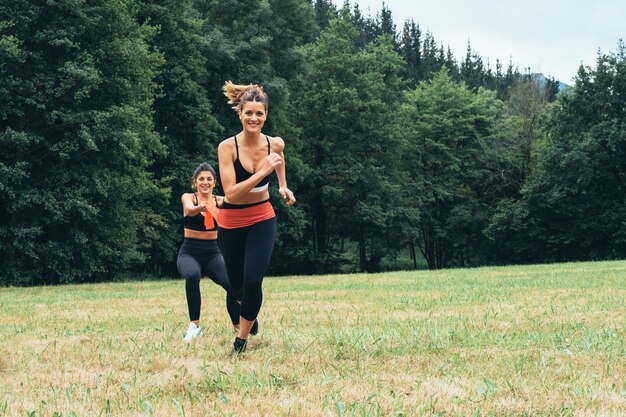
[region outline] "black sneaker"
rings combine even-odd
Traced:
[[[241,354],[246,351],[247,344],[247,340],[236,337],[234,342],[233,344],[233,348],[231,354],[234,355]]]
[[[249,334],[254,336],[258,334],[259,330],[259,320],[257,319],[256,318],[252,326]]]

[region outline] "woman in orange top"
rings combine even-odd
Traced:
[[[239,332],[233,345],[233,354],[245,351],[248,337],[258,315],[262,302],[262,286],[263,276],[268,266],[275,241],[277,223],[275,213],[269,201],[269,183],[271,174],[275,171],[278,179],[279,192],[290,207],[297,200],[287,186],[285,171],[284,142],[280,137],[269,137],[261,132],[268,112],[268,97],[259,85],[237,85],[227,82],[222,89],[242,122],[242,131],[220,143],[218,153],[220,176],[225,195],[219,218],[219,243],[226,265],[229,281],[235,295],[241,302],[241,312]]]

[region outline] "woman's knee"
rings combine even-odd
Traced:
[[[243,296],[244,290],[244,289],[243,287],[238,289],[231,288],[229,294],[231,294],[233,298],[239,302],[241,302]]]
[[[201,274],[200,271],[192,270],[188,271],[185,271],[183,274],[184,279],[185,278],[187,285],[194,285],[199,284],[201,278]]]
[[[257,277],[251,278],[245,277],[249,279],[244,280],[243,292],[246,294],[246,297],[256,297],[260,296],[262,289],[262,280]]]

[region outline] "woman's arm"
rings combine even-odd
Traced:
[[[189,193],[184,193],[181,198],[181,202],[183,207],[183,216],[194,216],[201,212],[206,211],[205,203],[203,202],[197,205],[195,205],[192,198],[193,194]]]
[[[293,193],[287,186],[285,163],[284,150],[284,142],[281,137],[273,138],[272,145],[272,150],[280,156],[282,160],[282,164],[281,164],[275,168],[278,180],[279,186],[279,192],[283,199],[288,199],[286,204],[289,206],[293,205],[296,201],[295,197]]]
[[[278,154],[273,152],[267,156],[263,165],[259,170],[248,179],[240,183],[236,183],[236,177],[234,167],[234,157],[235,155],[234,142],[227,139],[218,145],[218,156],[220,172],[220,179],[225,194],[225,198],[232,202],[236,201],[250,192],[256,185],[261,180],[282,164],[282,158]]]

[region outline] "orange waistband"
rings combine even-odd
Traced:
[[[257,205],[241,208],[229,208],[223,207],[219,212],[218,223],[219,227],[226,229],[231,229],[247,227],[262,221],[271,219],[275,217],[275,213],[272,206],[268,200],[267,202]]]

